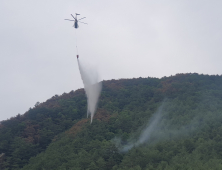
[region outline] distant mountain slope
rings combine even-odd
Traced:
[[[59,96],[55,96],[43,103],[38,104],[23,115],[19,115],[6,121],[1,121],[0,134],[0,153],[5,153],[5,155],[0,161],[2,169],[19,169],[26,165],[23,169],[131,169],[187,169],[191,167],[194,169],[206,169],[213,165],[215,169],[222,166],[221,160],[222,156],[221,146],[222,134],[222,76],[215,76],[192,74],[178,74],[175,76],[159,78],[145,78],[112,80],[103,82],[103,88],[94,121],[91,125],[86,117],[86,109],[87,103],[84,90],[82,89]],[[129,145],[129,140],[134,136],[134,140],[139,139],[139,135],[142,129],[153,116],[164,100],[166,101],[160,121],[155,126],[151,136],[146,143],[133,148],[128,153],[120,153],[112,140],[115,138],[121,138],[121,146]]]

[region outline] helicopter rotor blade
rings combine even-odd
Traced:
[[[86,23],[79,21],[81,23],[86,24],[88,23]]]
[[[64,19],[65,20],[71,21],[75,21],[76,20]]]
[[[76,18],[71,14],[71,15],[76,21]]]
[[[82,19],[87,18],[85,17],[78,19],[78,21]]]

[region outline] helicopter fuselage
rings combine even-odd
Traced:
[[[78,22],[79,21],[75,20],[73,28],[74,26],[76,29],[80,26],[78,26]]]

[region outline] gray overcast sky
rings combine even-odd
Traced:
[[[70,13],[81,13],[80,17],[87,17],[83,21],[89,25],[81,24],[77,31],[78,47],[81,62],[90,68],[94,68],[98,71],[101,80],[141,77],[159,77],[174,75],[177,73],[190,73],[217,74],[221,75],[222,71],[222,50],[221,46],[222,42],[222,1],[218,0],[130,0],[114,0],[110,1],[98,0],[77,0],[73,1],[65,0],[44,0],[37,1],[21,0],[17,1],[11,0],[0,0],[0,76],[1,80],[0,87],[0,120],[4,120],[18,114],[22,114],[30,108],[34,106],[37,101],[43,102],[50,98],[56,94],[60,95],[83,87],[82,81],[80,77],[76,57],[76,30],[72,27],[73,23],[63,19],[71,19]]]

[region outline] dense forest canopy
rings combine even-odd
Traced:
[[[94,121],[90,125],[90,120],[86,118],[87,104],[87,100],[83,89],[64,94],[60,96],[56,95],[50,99],[43,103],[37,103],[34,108],[30,108],[26,113],[1,122],[0,127],[0,165],[1,169],[15,170],[19,169],[28,170],[58,169],[59,170],[126,170],[130,169],[134,170],[183,169],[222,169],[222,76],[216,75],[203,75],[188,73],[190,74],[178,74],[174,76],[160,78],[149,78],[126,79],[103,81],[103,87]]]

